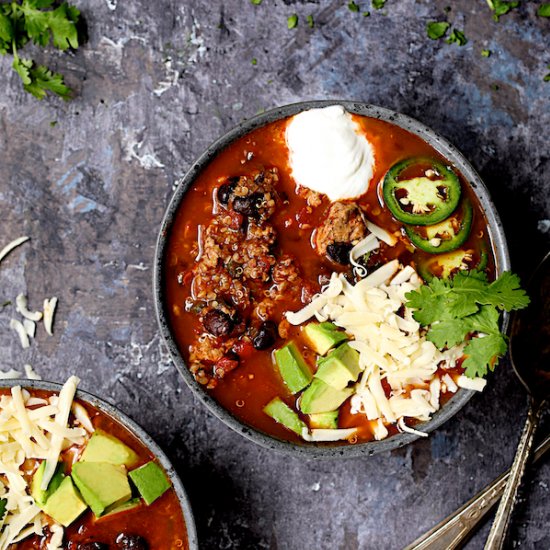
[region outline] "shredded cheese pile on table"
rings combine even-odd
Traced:
[[[471,379],[464,376],[453,376],[444,370],[454,367],[463,354],[463,344],[442,352],[425,338],[424,332],[412,316],[412,310],[404,306],[407,293],[420,287],[422,282],[411,265],[402,269],[397,260],[393,260],[353,285],[348,282],[343,274],[333,273],[328,286],[299,312],[285,314],[292,325],[302,324],[313,316],[319,321],[331,321],[354,338],[348,344],[359,352],[359,363],[362,371],[351,400],[352,413],[363,413],[371,423],[375,438],[379,440],[388,436],[387,425],[396,423],[401,430],[419,435],[428,435],[408,427],[405,423],[405,418],[427,421],[440,407],[440,394],[446,392],[457,392],[458,386],[481,391],[486,383],[483,378]],[[383,385],[385,381],[391,390],[388,398]]]
[[[42,485],[43,490],[47,487],[63,450],[75,445],[83,445],[91,423],[84,408],[73,401],[79,379],[73,375],[67,381],[59,394],[46,399],[31,397],[30,393],[19,386],[11,388],[11,395],[0,396],[0,498],[6,500],[6,512],[0,523],[0,550],[5,550],[11,544],[21,540],[32,534],[42,534],[44,525],[49,525],[53,535],[48,546],[48,550],[60,547],[63,532],[61,526],[55,525],[51,519],[45,517],[30,495],[28,481],[39,461],[46,460],[46,467]],[[69,427],[68,420],[71,409],[83,427]]]

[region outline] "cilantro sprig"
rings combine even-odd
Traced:
[[[465,358],[463,365],[466,375],[471,378],[484,376],[497,365],[499,358],[507,352],[507,339],[500,331],[499,322],[500,312],[525,308],[529,303],[529,298],[520,285],[519,276],[506,271],[497,279],[490,283],[484,271],[474,270],[467,272],[458,272],[451,280],[446,280],[435,278],[415,291],[409,292],[406,296],[408,300],[406,306],[414,309],[413,316],[422,326],[428,327],[426,338],[441,350],[457,345],[467,340],[468,336],[477,333],[475,337],[469,339],[464,349]]]
[[[70,48],[76,49],[79,45],[78,27],[80,12],[77,8],[64,2],[58,5],[52,0],[22,0],[9,3],[0,3],[0,55],[13,54],[12,66],[21,79],[25,90],[37,98],[42,100],[49,91],[65,99],[69,99],[71,94],[70,87],[66,86],[62,75],[53,72],[45,66],[36,64],[33,60],[19,56],[19,51],[29,42],[44,48],[52,43],[55,48],[64,51]]]

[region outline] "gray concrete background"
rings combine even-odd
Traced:
[[[304,99],[343,98],[362,100],[404,112],[439,131],[462,150],[485,179],[503,219],[510,242],[513,268],[525,277],[550,245],[549,165],[550,83],[542,82],[550,59],[549,20],[535,17],[537,2],[522,2],[522,7],[494,23],[484,0],[433,1],[388,0],[385,9],[368,17],[349,11],[345,1],[264,1],[257,7],[244,0],[211,1],[76,0],[88,24],[89,41],[74,55],[36,53],[64,74],[78,93],[71,103],[50,99],[40,102],[23,92],[8,57],[0,60],[3,90],[0,100],[0,189],[1,245],[24,233],[33,238],[1,264],[0,302],[27,292],[31,307],[40,307],[44,297],[60,297],[54,338],[40,332],[30,349],[23,352],[9,328],[12,306],[0,310],[0,343],[3,369],[30,363],[47,379],[62,381],[72,372],[82,377],[82,387],[112,401],[144,427],[173,459],[193,503],[203,549],[399,549],[460,505],[511,463],[527,401],[506,360],[502,362],[485,392],[431,437],[391,454],[342,462],[305,462],[272,454],[235,435],[204,410],[179,379],[159,339],[151,296],[151,265],[157,229],[175,183],[205,146],[239,121],[264,109]],[[512,530],[510,547],[550,549],[548,522],[550,467],[547,462],[531,472]],[[445,17],[444,7],[453,5],[447,17],[469,37],[465,48],[429,40],[424,32],[427,20]],[[468,544],[471,549],[483,548],[488,525]],[[285,19],[295,11],[300,17],[298,28],[288,31]],[[316,28],[308,28],[305,17],[313,14]],[[488,59],[479,54],[485,47],[493,52]]]

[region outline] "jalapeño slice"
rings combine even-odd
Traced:
[[[451,215],[458,205],[460,199],[461,189],[460,182],[456,174],[452,170],[436,159],[418,157],[414,157],[402,161],[391,167],[384,179],[383,186],[383,195],[385,203],[395,218],[402,222],[413,225],[430,225],[438,223]]]
[[[433,225],[417,227],[413,226],[405,226],[405,231],[411,242],[418,248],[426,252],[433,254],[440,254],[453,251],[462,246],[469,236],[472,224],[473,214],[473,209],[469,200],[464,198],[460,207],[449,217],[443,221]]]
[[[487,269],[488,259],[487,253],[483,250],[479,253],[479,258],[476,262],[473,249],[464,250],[460,249],[454,251],[432,257],[426,260],[420,261],[418,265],[418,273],[424,281],[428,282],[435,277],[443,279],[447,279],[460,270],[471,270],[475,268],[481,270]]]

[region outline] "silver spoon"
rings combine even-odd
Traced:
[[[485,549],[502,548],[513,506],[529,454],[540,415],[550,392],[550,253],[548,253],[537,268],[529,284],[528,292],[531,298],[531,304],[527,309],[516,313],[512,321],[511,356],[514,369],[530,395],[530,406],[527,420],[512,468],[489,485],[459,509],[405,548],[407,550],[418,550],[439,549],[453,550],[461,546],[484,516],[489,512],[505,492]],[[537,449],[534,460],[538,460],[550,447],[550,435]]]
[[[454,550],[463,546],[474,530],[493,508],[501,498],[511,470],[507,470],[456,511],[447,517],[407,546],[404,550]],[[532,462],[536,462],[543,458],[550,449],[550,434],[536,448]]]
[[[537,268],[528,285],[528,293],[532,301],[528,308],[515,312],[512,318],[510,353],[512,364],[516,374],[529,393],[529,408],[526,422],[518,446],[507,483],[485,546],[485,550],[497,550],[503,547],[511,516],[518,491],[527,462],[530,457],[534,436],[542,412],[550,395],[550,253],[548,253]]]

